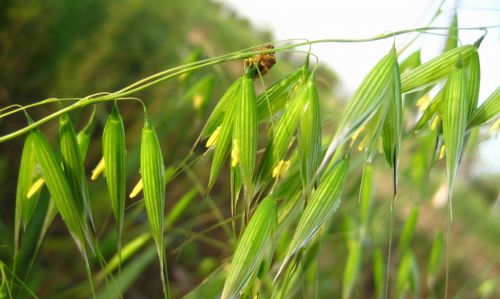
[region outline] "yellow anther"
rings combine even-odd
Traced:
[[[197,110],[200,109],[204,101],[204,96],[199,93],[197,93],[193,98],[193,108]]]
[[[291,162],[288,160],[280,160],[274,168],[272,172],[272,177],[274,178],[279,177],[283,177],[287,172],[290,166]]]
[[[140,179],[131,192],[129,196],[129,198],[133,198],[137,196],[142,190],[143,188],[143,181],[144,180]]]
[[[494,133],[495,131],[499,131],[500,129],[500,118],[496,120],[492,125],[489,130],[490,133]]]
[[[231,167],[234,167],[238,165],[239,163],[239,158],[240,152],[239,147],[239,143],[237,139],[233,139],[233,142],[231,154]]]
[[[420,111],[424,111],[429,105],[431,101],[430,95],[426,94],[425,95],[418,99],[416,103],[416,106],[420,108],[419,109]]]
[[[445,149],[445,145],[442,145],[440,149],[439,155],[438,159],[440,160],[444,158],[446,150]]]
[[[439,123],[440,117],[436,115],[433,120],[430,127],[431,130],[435,130],[437,127]]]
[[[27,196],[28,199],[32,197],[38,192],[39,192],[44,185],[45,184],[45,180],[44,178],[40,178],[36,181],[35,181],[29,190],[26,196]]]
[[[96,180],[104,170],[105,168],[105,163],[104,158],[101,158],[101,159],[97,165],[92,172],[91,180]]]
[[[206,148],[208,148],[212,146],[216,143],[217,140],[221,130],[221,126],[218,126],[214,132],[213,132],[209,138],[206,143]]]

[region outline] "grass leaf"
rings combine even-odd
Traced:
[[[347,299],[352,297],[353,288],[358,277],[360,265],[361,265],[361,244],[360,240],[355,239],[349,241],[348,255],[346,263],[344,270],[343,279],[342,298]]]
[[[407,219],[404,225],[400,236],[398,248],[400,254],[403,254],[407,249],[414,235],[417,223],[419,210],[417,207],[414,207],[407,218]]]

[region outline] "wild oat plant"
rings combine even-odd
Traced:
[[[480,62],[478,51],[482,38],[473,44],[457,45],[457,38],[450,35],[443,53],[424,63],[420,63],[420,50],[400,60],[407,47],[392,47],[370,70],[342,111],[340,119],[325,119],[317,87],[317,65],[312,65],[313,52],[306,52],[303,66],[267,87],[266,77],[282,52],[319,43],[367,42],[382,39],[396,39],[401,35],[413,32],[446,34],[457,28],[417,28],[360,40],[316,40],[292,44],[272,43],[213,58],[192,61],[145,78],[115,92],[94,94],[80,99],[48,99],[26,106],[15,105],[1,108],[1,119],[16,113],[25,113],[27,126],[0,136],[1,144],[17,138],[24,138],[16,196],[12,259],[0,264],[1,276],[0,297],[115,298],[126,297],[126,291],[156,253],[163,296],[194,298],[262,298],[321,297],[316,288],[320,247],[344,192],[359,193],[358,212],[347,239],[346,260],[337,266],[341,274],[332,278],[332,283],[340,285],[342,297],[403,298],[407,296],[447,296],[449,275],[454,273],[448,259],[453,249],[449,231],[438,235],[432,246],[427,268],[420,271],[411,243],[420,209],[413,209],[402,227],[395,227],[393,210],[398,198],[398,166],[406,140],[422,136],[422,148],[429,157],[428,170],[442,159],[446,164],[449,212],[448,229],[452,224],[453,192],[460,164],[469,140],[478,127],[493,122],[492,129],[499,129],[500,86],[478,107],[480,80]],[[148,114],[148,103],[132,96],[167,80],[184,80],[198,70],[217,65],[224,67],[226,61],[242,61],[242,76],[229,86],[212,111],[191,151],[186,154],[184,160],[168,165],[161,150],[175,145],[163,143],[156,133],[159,115]],[[88,282],[51,292],[32,289],[29,273],[49,227],[59,214],[81,255]],[[184,246],[203,236],[204,232],[190,234],[189,229],[200,215],[201,207],[208,206],[220,215],[219,221],[211,229],[224,226],[229,242],[224,255],[195,288],[182,291],[169,279],[169,258],[173,263]],[[89,190],[89,174],[85,170],[86,155],[92,138],[102,138],[102,158],[91,175],[93,181],[103,174],[116,230],[103,234],[92,210],[93,197]],[[392,178],[391,186],[389,239],[375,247],[370,239],[372,212],[374,169],[378,167]],[[125,100],[138,103],[144,114],[144,124],[136,151],[130,148],[120,110]],[[166,199],[172,179],[183,174],[199,177],[198,186],[173,200],[166,210]],[[179,234],[172,225],[191,209],[197,210],[184,232],[185,244],[172,248],[172,239]],[[228,191],[229,216],[209,198],[211,193],[221,183]],[[70,112],[94,106],[86,126],[78,132],[75,128]],[[102,131],[95,130],[96,106],[111,102],[112,106]],[[39,126],[59,120],[58,145],[50,144]],[[127,186],[127,165],[133,157],[139,161],[137,186]],[[37,120],[30,118],[30,109],[51,104],[59,105],[57,111]],[[127,213],[135,213],[133,220],[149,224],[149,230],[127,236],[123,227],[133,228]],[[197,92],[208,83],[201,80],[193,88],[195,110],[203,100]],[[195,164],[211,162],[207,174],[192,173]],[[399,244],[392,250],[393,229],[400,231]],[[356,290],[361,280],[370,286],[371,291]],[[144,196],[133,204],[127,202],[127,189],[131,198]],[[374,162],[380,157],[387,165],[386,169]],[[255,84],[266,86],[257,96]],[[193,201],[197,194],[203,195],[199,202]]]

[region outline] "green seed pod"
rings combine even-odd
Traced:
[[[163,158],[158,138],[146,114],[145,123],[142,131],[140,155],[140,162],[141,174],[143,182],[143,192],[145,205],[151,233],[156,244],[161,268],[161,276],[164,295],[167,296],[168,290],[165,275],[165,258],[163,229],[164,221],[165,195],[165,185],[164,176],[165,172]]]
[[[76,203],[85,214],[85,218],[89,219],[93,230],[95,231],[92,218],[88,189],[82,157],[80,151],[75,130],[67,113],[60,116],[59,125],[59,143],[64,171]]]
[[[468,113],[467,90],[465,69],[460,58],[452,71],[445,87],[443,102],[442,118],[444,143],[446,148],[446,156],[448,180],[448,187],[452,190],[463,150],[466,127],[468,122],[467,117]]]
[[[289,98],[290,92],[302,77],[303,72],[302,69],[298,69],[273,84],[264,91],[256,100],[257,104],[258,117],[259,121],[270,118],[272,116],[281,109],[285,107],[286,103]]]
[[[223,289],[221,299],[237,298],[241,291],[245,289],[256,275],[260,265],[268,253],[269,249],[272,245],[273,236],[277,225],[277,210],[275,200],[270,198],[265,198],[259,205],[253,216],[252,216],[239,241],[232,259],[229,271],[226,277]]]
[[[401,77],[401,89],[403,93],[409,92],[424,88],[446,77],[453,68],[458,58],[461,57],[464,63],[468,63],[471,55],[478,50],[472,45],[466,45],[448,51],[409,71],[404,73]]]
[[[497,88],[482,104],[473,114],[471,121],[469,126],[472,127],[481,125],[491,120],[500,113],[500,87]]]
[[[30,190],[33,184],[39,176],[36,172],[35,150],[32,143],[33,137],[34,139],[33,133],[29,133],[25,141],[22,153],[17,186],[16,196],[15,219],[15,247],[16,251],[19,249],[21,229],[24,230],[34,211],[39,193],[38,191],[34,195],[30,196]]]
[[[253,78],[244,77],[242,81],[239,100],[236,104],[236,113],[235,126],[233,132],[233,147],[238,146],[238,158],[237,158],[242,180],[245,190],[250,191],[253,189],[253,176],[255,167],[257,148],[258,129],[257,108],[253,82]]]
[[[104,163],[105,167],[104,171],[108,188],[108,191],[111,202],[112,209],[118,226],[118,234],[120,240],[123,226],[123,221],[125,208],[126,192],[126,173],[125,158],[126,154],[125,133],[123,121],[116,104],[116,102],[106,122],[103,134],[102,141]]]
[[[302,111],[299,116],[298,139],[299,154],[301,174],[303,186],[307,186],[314,175],[319,165],[321,152],[321,131],[319,99],[318,94],[317,87],[313,77],[311,75],[307,84],[306,83],[307,94],[307,98]]]
[[[346,175],[349,168],[349,160],[341,160],[334,164],[332,168],[328,170],[320,182],[317,190],[310,199],[300,218],[296,229],[287,251],[285,259],[277,275],[280,275],[292,257],[302,248],[307,245],[316,234],[320,228],[328,219],[338,206],[340,194],[343,188]]]
[[[85,254],[85,240],[90,240],[90,235],[82,207],[73,196],[70,186],[62,168],[62,161],[56,155],[49,143],[40,130],[36,129],[33,132],[33,139],[32,141],[35,152],[36,161],[39,163],[49,191],[56,206],[62,218],[83,254]]]

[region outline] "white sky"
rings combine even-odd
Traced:
[[[271,31],[275,41],[293,38],[306,38],[310,40],[326,38],[364,38],[399,30],[425,26],[435,12],[440,1],[426,0],[348,0],[341,1],[325,0],[218,0],[234,9],[240,15],[249,19],[256,28]],[[388,52],[392,44],[392,38],[383,41],[349,44],[319,44],[313,46],[312,52],[319,56],[320,63],[328,65],[338,73],[345,92],[351,93],[359,84],[366,74],[380,58]],[[481,78],[480,103],[500,85],[500,28],[490,29],[479,50],[481,65]],[[460,27],[500,25],[500,0],[465,0],[459,2],[458,19]],[[500,138],[489,139],[487,146],[481,146],[479,167],[486,172],[500,172]],[[443,38],[427,35],[416,45],[423,44],[422,59],[427,60],[438,53],[435,44],[443,45]],[[454,1],[447,1],[443,7],[445,13],[434,22],[433,26],[448,26],[456,5]],[[472,32],[459,33],[463,44],[473,43],[482,33]],[[404,44],[411,36],[397,37],[396,46]]]

